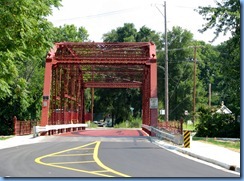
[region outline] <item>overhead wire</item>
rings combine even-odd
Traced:
[[[138,6],[136,7],[135,7],[123,9],[112,11],[102,13],[91,15],[76,17],[72,18],[60,19],[54,20],[57,21],[71,21],[79,19],[94,18],[98,18],[100,17],[113,15],[122,13],[127,12],[138,9],[138,7],[140,7],[142,6]]]
[[[138,8],[143,7],[153,7],[152,5],[154,4],[151,4],[151,6],[148,5],[150,4],[145,4],[143,5],[137,6],[130,8],[123,9],[112,11],[105,12],[97,14],[92,15],[82,16],[70,18],[61,19],[53,20],[56,21],[71,21],[79,19],[93,18],[97,18],[105,16],[109,16],[117,14],[120,14],[125,12],[129,12],[134,10],[138,10]],[[173,5],[176,7],[181,8],[185,8],[194,9],[194,7],[181,6]],[[155,7],[157,8],[156,5]]]

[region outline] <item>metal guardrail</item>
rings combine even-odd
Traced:
[[[63,124],[61,125],[54,125],[38,126],[34,126],[33,129],[33,137],[35,137],[39,135],[39,133],[46,132],[53,130],[57,130],[55,131],[59,130],[73,128],[85,128],[89,126],[86,124]]]
[[[151,126],[150,126],[143,124],[142,123],[141,127],[149,131],[151,131]]]

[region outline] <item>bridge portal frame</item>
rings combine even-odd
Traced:
[[[66,120],[65,119],[65,110],[68,106],[69,109],[77,110],[78,114],[78,123],[84,123],[85,106],[84,93],[84,88],[140,88],[142,91],[142,114],[143,124],[151,126],[157,126],[157,122],[158,112],[157,107],[150,108],[150,98],[157,98],[157,74],[156,51],[155,43],[149,42],[121,43],[103,43],[87,42],[83,43],[63,42],[55,44],[48,54],[46,58],[43,93],[43,98],[41,120],[41,126],[60,124],[66,124],[73,120]],[[102,79],[100,75],[106,75],[106,73],[110,75],[111,80],[109,81]],[[55,114],[51,114],[57,110],[57,104],[61,105],[59,117]],[[114,68],[114,70],[110,70],[110,66]],[[90,72],[90,74],[85,74],[85,72]],[[95,79],[100,77],[100,79],[95,81]],[[86,66],[85,70],[81,68]],[[68,118],[72,119],[72,115]]]

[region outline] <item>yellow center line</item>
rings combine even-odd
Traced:
[[[92,163],[96,162],[93,160],[91,161],[86,161],[72,162],[57,162],[47,163],[53,165],[66,164],[81,164],[88,163]]]
[[[96,171],[92,171],[93,173],[97,173],[110,172],[108,170],[100,170]]]
[[[93,150],[95,148],[77,148],[77,150]]]
[[[98,157],[98,152],[101,141],[97,141],[95,142],[89,143],[82,146],[77,147],[61,151],[46,155],[36,158],[35,161],[36,163],[48,166],[65,169],[73,171],[86,173],[106,177],[114,177],[116,176],[105,174],[101,174],[104,172],[109,172],[119,176],[126,177],[131,177],[127,175],[114,170],[106,166],[102,163]],[[93,159],[95,160],[90,161],[70,162],[65,162],[47,163],[40,161],[45,158],[55,157],[68,156],[87,156],[93,155]],[[61,165],[74,164],[87,164],[90,163],[95,163],[99,166],[105,170],[97,171],[90,171],[63,166]],[[90,149],[94,150],[93,153],[81,154],[64,154],[62,153],[66,153],[70,151],[79,150],[92,150]],[[91,145],[95,145],[95,147],[93,148],[84,148]]]
[[[54,155],[48,157],[59,157],[72,156],[86,156],[93,155],[93,153],[88,153],[84,154],[68,154]]]
[[[101,142],[99,141],[98,141],[95,147],[94,152],[93,158],[98,165],[104,169],[117,175],[124,177],[131,177],[127,175],[114,170],[106,166],[102,163],[98,157],[98,153],[99,147]]]

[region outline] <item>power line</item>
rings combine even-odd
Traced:
[[[134,10],[138,10],[139,7],[143,7],[142,6],[139,6],[135,7],[124,9],[113,11],[106,12],[92,15],[83,16],[71,18],[62,19],[54,20],[57,21],[70,21],[80,19],[93,18],[97,18],[105,16],[109,16],[122,13],[127,12]]]
[[[156,5],[158,4],[147,4],[143,5],[130,8],[123,9],[112,11],[110,11],[102,13],[91,15],[76,17],[73,18],[59,19],[53,21],[70,21],[80,19],[93,18],[97,18],[105,16],[109,16],[117,14],[122,14],[120,13],[128,12],[136,10],[138,10],[138,8],[143,7],[148,7],[149,5],[154,6],[160,11]],[[194,7],[180,6],[175,5],[174,7],[182,8],[195,9]],[[160,13],[164,16],[161,12]]]
[[[168,49],[168,51],[174,51],[188,49],[196,47],[194,46],[189,46],[187,47],[178,48]],[[156,52],[163,52],[166,50],[156,50]],[[202,45],[201,47],[203,47]]]

